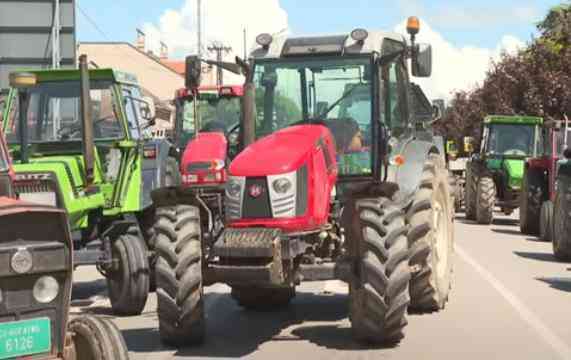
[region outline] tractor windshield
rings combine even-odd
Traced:
[[[340,173],[346,175],[368,175],[372,172],[370,148],[371,141],[372,95],[370,58],[366,57],[358,58],[312,59],[259,62],[254,69],[254,83],[256,87],[256,139],[291,125],[303,123],[323,123],[329,127],[336,141]]]
[[[82,124],[80,116],[80,87],[78,81],[69,81],[65,82],[47,82],[26,90],[27,105],[24,109],[19,103],[18,111],[12,111],[8,118],[8,123],[5,129],[9,143],[17,143],[19,139],[19,112],[24,110],[27,123],[29,143],[40,143],[78,141],[82,141]],[[91,82],[91,99],[94,134],[96,140],[109,140],[122,139],[125,134],[118,112],[119,107],[113,91],[113,86],[111,82]]]
[[[493,124],[489,126],[489,139],[487,152],[494,155],[504,155],[527,156],[533,155],[534,151],[535,135],[535,125],[497,124]]]
[[[220,97],[216,94],[207,94],[199,94],[199,101],[197,104],[198,113],[199,117],[200,131],[215,131],[220,130],[227,132],[240,121],[240,97]],[[195,131],[195,117],[193,100],[191,99],[180,101],[181,110],[176,112],[182,118],[178,120],[182,122],[181,132],[178,145],[184,147],[194,135]]]

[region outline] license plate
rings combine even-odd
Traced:
[[[52,206],[56,206],[57,204],[56,196],[55,192],[35,192],[31,193],[19,193],[20,200],[38,204],[43,205]]]
[[[51,348],[51,330],[49,318],[39,318],[35,319],[4,323],[0,323],[0,359],[6,359],[15,357],[49,352]]]

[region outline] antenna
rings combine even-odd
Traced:
[[[564,148],[567,148],[568,132],[569,120],[566,114],[564,114],[565,124],[564,142]]]
[[[198,51],[197,50],[198,58],[201,59],[202,57],[202,2],[201,0],[197,0],[196,3],[197,10],[196,13],[196,24],[198,28],[197,35],[198,35],[198,39],[197,43]]]

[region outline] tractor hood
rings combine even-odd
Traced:
[[[209,162],[213,160],[226,160],[227,144],[227,140],[223,133],[209,132],[199,133],[196,138],[189,142],[183,154],[182,163],[183,168],[190,163],[201,162]]]
[[[315,150],[319,142],[329,130],[325,127],[320,125],[298,125],[283,129],[260,139],[250,145],[235,158],[230,167],[229,171],[231,176],[242,176],[251,177],[283,174],[294,171],[302,166],[307,160],[311,152]]]
[[[491,159],[487,161],[487,167],[491,170],[504,171],[507,177],[507,182],[509,187],[513,189],[520,189],[522,185],[523,174],[524,168],[524,159],[500,159]]]

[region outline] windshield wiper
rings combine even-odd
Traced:
[[[337,100],[329,107],[323,112],[316,117],[310,119],[310,123],[311,122],[319,120],[330,112],[353,92],[360,84],[355,84],[348,90]]]

